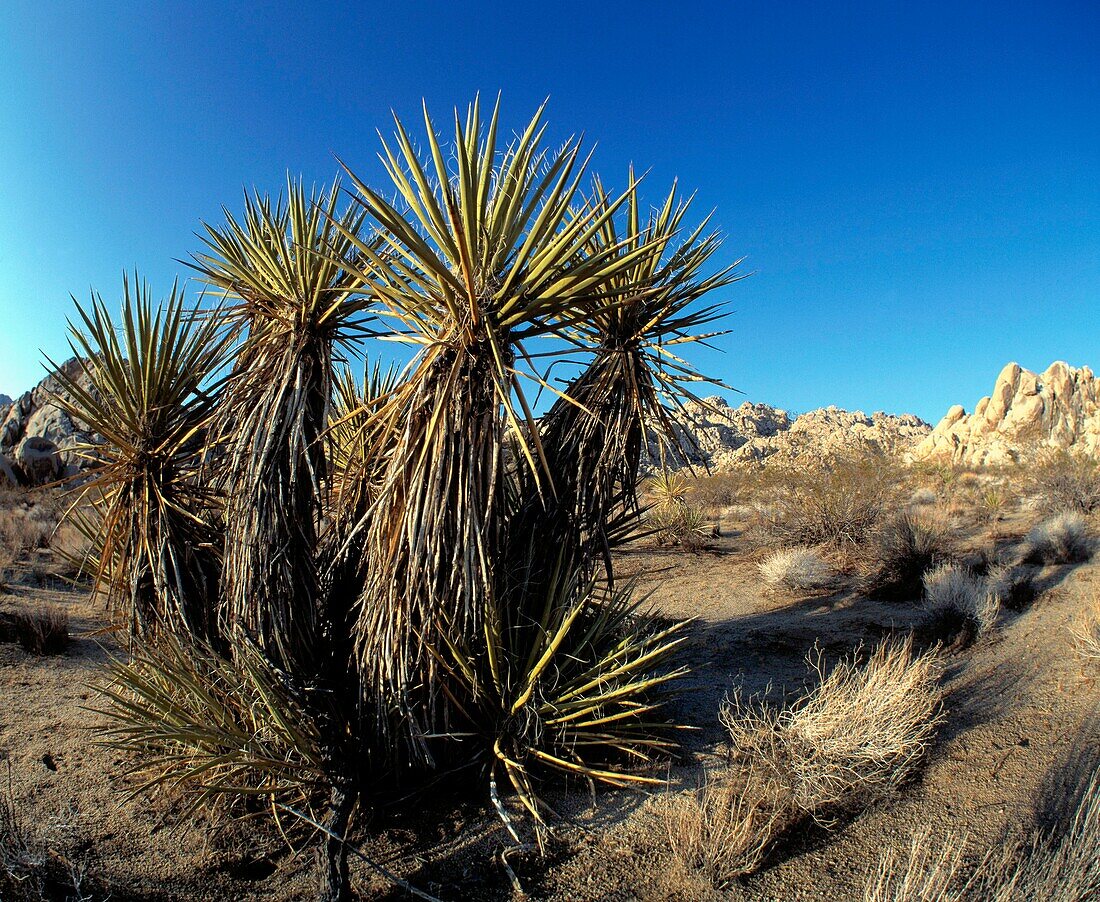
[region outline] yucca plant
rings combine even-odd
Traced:
[[[343,355],[368,334],[370,298],[361,292],[357,246],[365,214],[354,206],[339,211],[340,185],[308,193],[302,183],[288,180],[286,200],[247,196],[241,222],[228,213],[224,227],[205,226],[205,252],[195,255],[194,266],[206,281],[225,292],[224,316],[242,336],[220,406],[211,453],[217,482],[226,499],[226,548],[222,578],[221,615],[227,631],[244,633],[301,687],[309,687],[308,707],[324,740],[326,771],[332,793],[327,831],[341,838],[347,830],[358,793],[363,738],[358,709],[360,682],[348,665],[352,647],[347,625],[353,595],[329,592],[320,570],[320,523],[331,474],[325,443],[337,373]],[[323,895],[342,899],[348,892],[346,849],[337,841],[327,844]]]
[[[521,384],[516,360],[525,358],[524,342],[559,331],[610,298],[608,286],[649,248],[626,252],[619,246],[593,250],[592,242],[620,203],[578,204],[577,195],[587,162],[574,138],[555,151],[545,149],[541,109],[510,145],[498,147],[498,106],[485,124],[476,101],[462,122],[456,114],[454,144],[445,150],[426,110],[424,114],[430,159],[422,162],[404,126],[397,121],[396,150],[384,143],[384,160],[403,207],[399,208],[353,175],[360,205],[378,226],[378,249],[345,230],[360,252],[362,281],[406,340],[420,346],[403,385],[380,411],[395,438],[368,528],[369,574],[359,607],[357,631],[361,666],[400,708],[412,735],[435,728],[431,706],[409,698],[411,687],[432,684],[423,643],[438,644],[437,632],[442,621],[461,636],[477,635],[492,598],[501,545],[501,505],[505,432],[509,430],[541,490],[551,488],[545,453]]]
[[[594,582],[581,582],[580,572],[563,569],[561,558],[539,599],[524,590],[529,582],[522,578],[510,580],[511,589],[491,595],[481,634],[471,637],[456,629],[438,631],[438,645],[428,646],[443,670],[441,683],[456,711],[456,735],[484,762],[491,795],[499,811],[513,829],[496,794],[499,777],[506,777],[534,823],[537,836],[542,843],[544,804],[537,789],[541,776],[556,773],[615,786],[654,785],[662,781],[639,769],[678,747],[663,709],[665,685],[686,671],[673,665],[676,650],[685,640],[684,621],[660,625],[641,610],[644,599],[632,600],[630,590],[598,590]]]
[[[320,536],[319,567],[324,592],[331,597],[358,598],[364,584],[369,560],[364,552],[366,520],[377,494],[395,436],[384,419],[377,415],[397,389],[399,376],[394,368],[383,371],[377,362],[373,369],[365,371],[363,382],[357,381],[349,367],[341,368],[334,381],[334,394],[327,437],[330,472],[324,527]],[[346,622],[335,628],[348,634],[353,624]]]
[[[212,639],[216,634],[213,609],[220,545],[211,507],[217,502],[197,478],[203,434],[212,413],[216,374],[224,359],[230,339],[216,316],[202,315],[186,306],[183,292],[175,285],[163,304],[154,304],[148,286],[135,276],[133,286],[124,275],[120,318],[114,321],[100,295],[93,293],[88,309],[76,304],[80,325],[70,324],[70,347],[79,360],[79,371],[70,375],[55,365],[55,376],[64,391],[55,401],[73,417],[92,425],[103,442],[81,449],[97,463],[88,481],[78,490],[74,510],[89,502],[98,513],[96,587],[127,612],[134,636],[167,630]]]
[[[195,256],[194,265],[206,281],[225,292],[224,315],[243,335],[219,410],[216,451],[219,481],[226,498],[227,539],[223,573],[224,618],[230,628],[241,628],[275,658],[290,667],[308,667],[320,657],[319,639],[324,619],[315,562],[321,501],[329,469],[323,443],[339,352],[366,335],[365,314],[370,302],[357,294],[362,284],[353,266],[354,243],[364,216],[354,209],[338,212],[339,186],[308,194],[302,182],[288,181],[286,198],[275,201],[265,196],[246,196],[243,220],[227,212],[224,227],[205,226],[205,251]]]

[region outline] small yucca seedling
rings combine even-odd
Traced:
[[[97,688],[107,704],[100,711],[110,719],[104,743],[124,751],[141,753],[133,769],[145,778],[135,793],[164,784],[179,787],[191,795],[192,803],[227,810],[251,797],[271,806],[281,803],[311,807],[321,801],[327,782],[321,739],[300,693],[266,659],[260,649],[249,643],[238,643],[231,661],[198,644],[166,634],[156,643],[137,647],[130,662],[116,660],[107,665],[111,681]]]
[[[0,641],[10,641],[18,643],[25,651],[38,656],[63,654],[70,642],[68,612],[52,606],[40,611],[18,611],[10,613],[0,612]]]

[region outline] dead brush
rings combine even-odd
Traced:
[[[37,656],[59,655],[64,653],[70,641],[68,613],[63,609],[51,606],[39,611],[28,611],[0,612],[0,641],[16,642],[26,651]]]
[[[730,734],[734,757],[770,774],[789,794],[791,804],[798,811],[827,827],[841,814],[896,788],[913,772],[928,749],[943,716],[940,679],[944,665],[938,653],[914,654],[910,639],[896,644],[882,643],[861,666],[855,655],[843,658],[828,672],[820,654],[811,654],[808,662],[819,683],[780,710],[732,692],[723,706],[719,718]]]
[[[1100,508],[1100,461],[1085,454],[1075,454],[1065,450],[1060,450],[1043,456],[1030,470],[1027,481],[1040,509],[1049,514],[1070,510],[1086,515]]]
[[[838,547],[854,547],[862,544],[878,525],[896,494],[896,481],[889,462],[878,458],[833,460],[815,471],[791,474],[786,493],[776,496],[769,506],[760,510],[757,528],[764,538],[787,545],[832,545]]]
[[[1023,562],[1033,564],[1067,564],[1088,561],[1092,552],[1092,543],[1086,519],[1080,512],[1070,510],[1060,513],[1035,526],[1026,536],[1023,553]]]

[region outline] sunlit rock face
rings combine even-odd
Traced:
[[[1067,449],[1095,455],[1100,453],[1100,381],[1088,367],[1076,368],[1058,360],[1039,375],[1010,362],[1000,373],[990,396],[980,399],[970,415],[959,405],[952,406],[928,437],[912,450],[911,459],[972,465],[999,465],[1021,461],[1045,449]]]

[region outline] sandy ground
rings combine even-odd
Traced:
[[[1074,653],[1069,628],[1099,597],[1100,564],[1047,567],[1041,574],[1043,594],[1021,615],[1004,612],[998,630],[971,648],[953,655],[947,675],[948,719],[923,773],[900,792],[832,831],[803,835],[763,871],[725,891],[717,891],[679,865],[670,853],[661,810],[662,793],[600,792],[594,803],[583,785],[555,792],[550,800],[564,816],[547,859],[521,849],[507,858],[531,897],[558,900],[856,900],[884,848],[904,848],[914,830],[925,826],[936,837],[967,836],[974,860],[987,848],[1046,824],[1097,761],[1100,689]],[[63,657],[34,658],[13,645],[0,644],[0,756],[10,763],[12,801],[27,830],[80,873],[91,898],[207,900],[311,898],[315,880],[310,855],[294,855],[270,828],[251,822],[214,835],[203,824],[178,817],[178,805],[140,795],[126,802],[126,760],[92,741],[103,722],[91,688],[114,640],[95,633],[103,622],[73,589],[16,585],[0,606],[66,605],[76,639]],[[805,684],[804,656],[816,643],[829,658],[912,625],[919,615],[913,604],[870,601],[849,590],[822,597],[799,597],[763,591],[750,546],[735,531],[707,553],[642,548],[622,555],[620,573],[635,576],[662,615],[696,618],[686,657],[693,670],[677,690],[678,717],[699,728],[686,736],[686,756],[667,770],[673,787],[693,786],[701,764],[720,762],[724,749],[716,714],[724,693],[736,683],[780,696]],[[468,800],[430,804],[422,799],[360,840],[370,855],[417,886],[444,899],[509,899],[514,894],[498,856],[511,843],[474,782]],[[404,897],[358,861],[352,871],[363,898]],[[1030,522],[1023,519],[1001,527],[1009,542]],[[978,532],[968,538],[972,548],[993,542],[990,536]]]

